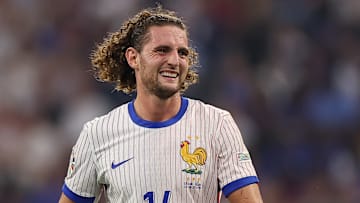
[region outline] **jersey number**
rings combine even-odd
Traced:
[[[154,203],[154,192],[148,192],[144,194],[144,200],[148,200],[149,202],[150,203]],[[168,202],[170,198],[170,191],[165,191],[164,194],[163,199],[163,203],[168,203]]]

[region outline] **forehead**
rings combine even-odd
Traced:
[[[148,34],[149,34],[147,42],[146,41],[145,46],[148,45],[156,46],[160,45],[175,46],[187,47],[188,45],[188,40],[186,31],[176,26],[172,25],[165,25],[161,26],[153,26],[149,27]]]

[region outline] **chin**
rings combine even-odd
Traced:
[[[179,87],[175,88],[171,88],[159,87],[161,88],[157,88],[154,92],[154,94],[158,97],[162,99],[167,99],[171,97],[180,91],[180,88]]]

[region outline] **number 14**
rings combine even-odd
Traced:
[[[144,194],[144,200],[148,200],[149,202],[150,203],[154,203],[154,192],[148,192]],[[168,202],[170,198],[170,191],[165,191],[164,194],[163,199],[163,203],[168,203]]]

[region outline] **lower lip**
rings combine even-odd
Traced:
[[[167,77],[162,76],[162,78],[163,78],[167,81],[175,81],[178,77],[173,78]]]

